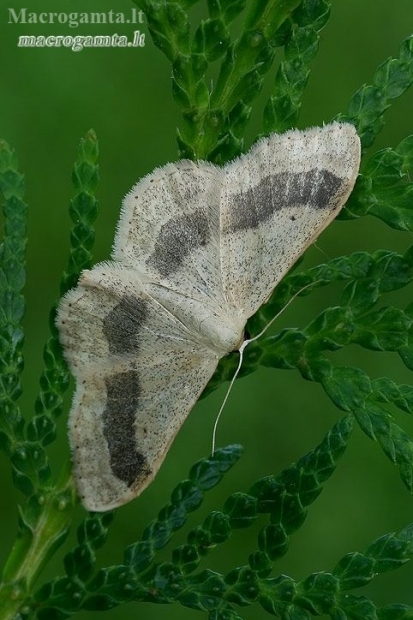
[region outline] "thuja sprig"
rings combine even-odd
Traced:
[[[413,210],[411,206],[413,201],[413,184],[409,175],[413,169],[413,136],[408,136],[395,149],[387,148],[375,153],[366,163],[358,178],[353,192],[340,218],[351,219],[365,215],[371,215],[379,218],[392,228],[399,230],[413,230]]]
[[[274,85],[274,94],[270,96],[264,110],[263,124],[265,133],[281,132],[294,127],[298,119],[302,103],[303,95],[310,73],[310,64],[317,54],[319,44],[320,32],[328,20],[330,12],[330,3],[323,0],[308,2],[302,2],[285,21],[282,28],[286,32],[284,42],[284,57],[277,70]]]
[[[16,155],[6,142],[0,141],[0,191],[3,197],[4,237],[0,247],[0,411],[0,446],[6,454],[11,455],[23,437],[24,421],[17,403],[22,391],[20,377],[24,364],[22,352],[24,335],[21,323],[25,308],[24,296],[22,290],[25,284],[26,270],[25,254],[26,242],[26,227],[27,207],[23,199],[24,193],[24,177],[18,172]]]
[[[316,53],[318,32],[326,22],[328,15],[328,4],[323,0],[288,0],[281,2],[274,0],[253,0],[246,8],[245,0],[212,0],[208,2],[209,19],[203,20],[191,39],[187,4],[167,1],[160,3],[149,0],[136,0],[136,4],[145,12],[149,30],[155,44],[165,54],[172,65],[172,91],[182,114],[182,125],[178,132],[178,142],[181,156],[193,159],[208,159],[217,163],[223,163],[240,152],[243,146],[243,134],[251,112],[252,103],[259,93],[266,73],[271,69],[277,48],[287,43],[287,57],[279,71],[277,85],[285,91],[273,96],[268,105],[266,116],[268,128],[276,111],[290,99],[290,123],[297,117],[300,97],[308,77],[307,65]],[[236,35],[230,30],[233,19],[244,12],[242,32]],[[221,62],[212,86],[207,72],[208,66],[217,61]],[[300,64],[300,75],[293,78],[292,69]]]
[[[157,552],[168,544],[175,533],[185,525],[188,515],[199,508],[207,491],[217,485],[225,474],[237,461],[241,454],[241,447],[234,445],[217,451],[214,455],[195,464],[191,469],[187,480],[182,481],[171,494],[170,502],[159,512],[158,517],[145,528],[141,540],[128,547],[125,551],[123,564],[102,569],[94,575],[95,551],[105,540],[107,527],[112,519],[112,514],[100,515],[90,515],[80,527],[78,531],[78,546],[65,557],[66,577],[59,577],[43,586],[26,605],[29,614],[35,613],[39,620],[68,617],[83,608],[103,610],[108,609],[130,600],[156,600],[153,583],[149,586],[141,575],[151,571]],[[165,593],[155,585],[160,597],[165,597]]]
[[[91,577],[94,549],[102,544],[106,536],[106,522],[112,515],[90,515],[79,529],[79,545],[64,561],[69,574],[44,585],[27,606],[37,620],[46,620],[69,617],[81,609],[106,610],[127,602],[179,603],[187,607],[208,613],[210,619],[240,619],[237,608],[258,603],[267,611],[277,616],[308,618],[312,615],[330,614],[332,618],[342,617],[382,619],[410,618],[411,608],[393,604],[379,609],[368,597],[348,593],[354,589],[367,585],[378,575],[400,567],[409,560],[413,552],[413,525],[396,534],[387,534],[372,542],[364,553],[354,552],[345,555],[331,571],[316,572],[299,582],[286,575],[270,576],[278,560],[287,553],[290,536],[302,526],[309,506],[314,502],[333,473],[346,448],[352,428],[352,416],[347,416],[338,422],[315,449],[276,476],[268,476],[258,481],[246,492],[233,493],[225,502],[222,510],[210,513],[200,525],[190,530],[185,544],[173,549],[171,562],[156,563],[156,552],[171,542],[173,533],[184,525],[188,511],[197,511],[202,500],[202,488],[208,489],[220,480],[222,475],[239,457],[239,448],[235,446],[219,450],[213,458],[201,461],[192,469],[188,480],[180,484],[171,496],[171,501],[144,533],[142,540],[126,550],[124,564],[103,569]],[[266,515],[269,522],[260,527],[257,538],[258,549],[249,554],[248,563],[225,574],[199,567],[218,545],[222,545],[239,530],[253,526]],[[141,551],[149,546],[152,550],[149,556]]]
[[[316,288],[337,280],[350,280],[343,293],[341,306],[326,309],[304,329],[288,328],[276,335],[253,342],[245,351],[245,363],[241,374],[253,373],[260,365],[282,369],[297,369],[305,379],[320,382],[329,397],[340,410],[352,412],[365,433],[379,444],[390,460],[398,465],[401,477],[409,490],[413,492],[413,442],[394,420],[386,405],[392,403],[404,411],[410,412],[413,406],[412,389],[407,386],[399,386],[387,379],[371,380],[365,372],[356,368],[335,366],[326,352],[336,351],[352,344],[357,344],[370,350],[398,352],[408,369],[413,369],[413,305],[403,310],[390,306],[374,309],[383,295],[408,285],[413,280],[413,254],[410,248],[403,256],[393,252],[379,251],[373,254],[359,253],[333,260],[328,263],[289,277],[279,286],[272,299],[250,323],[250,330],[253,334],[299,290],[313,281]],[[236,363],[236,359],[223,361],[207,388],[207,392],[224,380],[230,378]]]
[[[363,85],[354,95],[351,100],[346,114],[340,114],[336,120],[352,122],[356,127],[360,136],[363,149],[370,147],[384,126],[384,112],[390,107],[393,100],[403,94],[411,85],[413,81],[413,35],[402,42],[397,58],[389,58],[379,66],[373,77],[372,85]]]
[[[4,195],[5,237],[0,250],[0,405],[0,446],[11,458],[14,482],[27,498],[20,511],[18,537],[4,569],[0,590],[1,619],[30,618],[49,620],[68,617],[83,609],[105,610],[127,601],[174,602],[208,613],[210,620],[241,620],[236,607],[258,603],[271,614],[284,618],[308,618],[325,613],[335,620],[348,618],[375,620],[412,620],[413,609],[399,604],[378,608],[368,597],[349,594],[349,590],[369,583],[376,575],[398,567],[410,558],[412,550],[412,526],[374,541],[364,553],[348,553],[331,572],[317,572],[298,583],[286,575],[270,576],[288,549],[290,537],[303,523],[308,509],[330,477],[347,444],[354,420],[396,465],[407,488],[413,491],[413,442],[396,420],[396,416],[413,410],[413,389],[385,377],[373,380],[362,369],[335,365],[334,352],[354,343],[373,351],[396,351],[408,369],[413,370],[413,303],[405,308],[378,305],[388,293],[407,286],[412,280],[413,250],[401,255],[390,251],[360,252],[286,277],[267,304],[248,323],[249,332],[256,335],[267,321],[304,286],[303,295],[336,281],[345,286],[339,305],[324,310],[307,326],[290,329],[252,344],[246,352],[242,376],[263,366],[280,369],[297,369],[306,380],[317,381],[338,409],[349,414],[337,423],[317,448],[277,476],[268,476],[248,489],[232,493],[222,507],[211,512],[190,529],[185,542],[172,549],[169,562],[160,561],[158,554],[185,524],[188,513],[197,511],[205,491],[215,485],[240,456],[240,447],[228,447],[195,465],[186,481],[177,486],[169,502],[143,532],[142,538],[126,548],[122,564],[96,569],[98,549],[104,544],[114,514],[88,514],[80,525],[76,545],[64,555],[64,573],[33,593],[35,582],[43,567],[67,536],[75,500],[68,462],[57,482],[49,465],[46,447],[55,438],[55,418],[60,414],[69,378],[54,325],[55,307],[51,314],[52,335],[44,351],[45,366],[34,416],[26,426],[16,403],[21,392],[23,295],[26,204],[22,201],[24,185],[11,148],[0,143],[0,189]],[[242,151],[244,136],[253,104],[274,61],[280,59],[273,90],[265,108],[263,133],[288,128],[296,124],[311,63],[318,50],[319,32],[328,19],[330,4],[325,0],[207,0],[208,16],[192,31],[188,11],[198,0],[135,0],[145,12],[152,38],[171,63],[173,96],[183,116],[177,139],[181,156],[224,162]],[[392,149],[383,150],[364,163],[352,197],[340,216],[354,219],[370,213],[397,230],[412,230],[410,173],[413,166],[413,145],[411,136]],[[91,131],[82,141],[73,174],[75,193],[70,209],[73,225],[68,266],[61,283],[62,294],[75,285],[80,271],[92,265],[93,222],[97,214],[96,188],[98,179],[96,136]],[[355,124],[367,149],[383,126],[385,110],[413,81],[413,38],[402,43],[398,57],[389,59],[378,68],[370,86],[362,86],[352,98],[347,113],[337,117]],[[213,560],[213,551],[243,527],[258,526],[266,514],[269,520],[259,528],[256,549],[249,552],[244,565],[223,574],[202,565]],[[232,377],[237,362],[234,355],[222,362],[207,390]]]
[[[22,421],[18,426],[20,435],[12,445],[11,459],[13,470],[13,479],[19,490],[27,496],[27,501],[20,510],[18,535],[4,568],[0,588],[0,606],[5,618],[12,618],[23,602],[45,564],[65,540],[71,520],[75,497],[69,462],[63,467],[58,481],[53,477],[45,447],[55,438],[55,418],[63,409],[63,395],[69,384],[68,370],[63,359],[56,329],[54,325],[55,307],[52,307],[50,319],[52,335],[44,349],[45,368],[40,379],[40,392],[35,405],[35,415],[24,428]],[[73,181],[76,193],[71,205],[71,213],[74,224],[71,236],[71,245],[68,269],[62,280],[62,292],[75,282],[81,270],[91,264],[90,250],[93,243],[93,230],[91,226],[97,214],[95,195],[97,176],[97,142],[93,132],[89,132],[80,145],[77,161],[74,168]],[[19,292],[24,281],[22,276],[24,267],[23,254],[25,229],[21,219],[25,214],[25,205],[21,202],[22,180],[10,166],[14,161],[9,155],[9,168],[5,167],[5,190],[12,199],[13,226],[6,225],[7,244],[12,244],[18,254],[19,273],[14,279],[16,300],[20,303]],[[7,270],[9,264],[7,251],[1,266]],[[20,304],[19,316],[24,309]]]

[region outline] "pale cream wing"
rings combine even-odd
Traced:
[[[212,308],[219,308],[225,304],[222,291],[220,253],[220,199],[223,180],[223,169],[206,162],[192,162],[188,160],[182,160],[157,169],[137,183],[124,199],[112,254],[113,258],[134,269],[145,279],[207,304]]]
[[[239,308],[244,319],[250,317],[269,296],[276,285],[304,251],[334,218],[345,203],[353,187],[358,173],[360,157],[360,142],[353,125],[334,122],[321,128],[314,128],[304,131],[290,131],[284,134],[273,134],[259,141],[248,153],[233,161],[224,168],[225,175],[224,188],[221,199],[221,257],[224,294],[230,302]]]
[[[125,199],[112,257],[120,262],[101,264],[83,273],[79,285],[65,296],[59,309],[57,321],[65,354],[77,384],[69,424],[75,476],[83,504],[91,510],[108,510],[137,496],[150,482],[158,470],[175,435],[213,373],[219,358],[240,345],[245,321],[259,307],[292,264],[342,207],[355,181],[359,162],[359,141],[352,127],[335,123],[324,128],[272,136],[259,142],[250,152],[222,169],[204,162],[183,161],[160,168],[137,184]]]
[[[134,272],[111,263],[97,265],[93,270],[84,272],[78,286],[65,296],[59,309],[57,321],[66,358],[76,381],[76,390],[69,420],[69,433],[74,465],[74,475],[83,505],[89,510],[104,511],[123,504],[137,496],[151,481],[157,472],[172,441],[216,368],[220,353],[208,347],[208,340],[189,328],[144,291]]]

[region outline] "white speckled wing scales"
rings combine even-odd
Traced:
[[[225,167],[225,186],[221,199],[222,255],[222,273],[224,292],[229,302],[237,305],[245,319],[254,314],[271,293],[276,285],[304,251],[335,217],[348,198],[358,173],[360,156],[360,142],[353,125],[333,123],[322,128],[317,127],[304,131],[293,130],[281,135],[274,134],[261,140],[247,153]]]
[[[203,162],[180,161],[154,171],[135,186],[124,200],[111,262],[101,264],[83,273],[78,286],[67,294],[60,305],[57,321],[66,358],[77,382],[69,423],[76,481],[84,506],[91,510],[108,510],[137,496],[154,477],[172,441],[214,371],[220,358],[241,345],[245,320],[255,312],[305,249],[336,215],[351,191],[358,171],[360,151],[358,136],[350,125],[334,123],[323,128],[271,136],[260,141],[250,152],[222,168]]]
[[[83,273],[79,286],[64,297],[59,311],[58,324],[69,365],[76,380],[76,390],[70,415],[69,432],[78,491],[85,508],[95,511],[108,510],[125,503],[140,493],[153,480],[175,436],[215,369],[219,356],[199,334],[194,335],[174,316],[145,292],[134,271],[112,263],[103,263]]]
[[[223,170],[206,162],[196,162],[182,160],[157,169],[145,177],[128,193],[123,202],[112,257],[140,272],[142,277],[214,307],[219,308],[223,305],[220,256],[220,196],[223,180]]]

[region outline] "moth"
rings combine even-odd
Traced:
[[[140,494],[155,477],[175,436],[215,370],[220,358],[242,346],[246,321],[254,314],[293,264],[343,207],[354,185],[360,162],[360,142],[353,125],[335,122],[320,128],[274,134],[260,140],[245,154],[222,167],[203,161],[182,160],[158,168],[138,182],[124,199],[111,259],[83,272],[76,287],[63,296],[56,321],[67,362],[77,383],[69,418],[69,434],[76,484],[83,505],[89,510],[104,511],[122,505]]]

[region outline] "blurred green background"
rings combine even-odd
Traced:
[[[10,24],[7,7],[0,8],[0,135],[18,150],[21,170],[26,174],[29,209],[28,273],[23,411],[30,417],[42,366],[42,345],[48,337],[48,312],[58,293],[60,276],[67,260],[70,222],[67,209],[71,194],[71,171],[79,140],[92,126],[99,136],[101,153],[100,215],[96,225],[95,261],[108,259],[122,197],[141,176],[177,157],[175,130],[180,118],[171,95],[170,66],[151,41],[144,23],[141,28],[147,35],[145,48],[128,49],[20,49],[16,47],[19,34],[132,34],[134,25],[90,25],[72,29],[65,25]],[[210,492],[202,509],[187,522],[192,527],[212,509],[220,508],[229,493],[245,489],[260,476],[275,473],[315,446],[340,415],[317,385],[303,381],[296,372],[262,370],[237,382],[218,429],[218,444],[243,443],[246,451],[241,461],[218,488]],[[348,451],[318,500],[311,508],[303,528],[292,538],[290,551],[276,569],[299,580],[314,570],[330,570],[342,555],[353,550],[362,551],[374,537],[401,528],[413,520],[413,503],[393,467],[374,444],[356,429]],[[370,82],[375,68],[390,55],[397,55],[399,43],[413,32],[413,1],[333,0],[331,20],[322,34],[319,55],[315,62],[303,105],[300,127],[326,122],[347,107],[349,99],[362,83]],[[184,478],[193,462],[209,453],[213,423],[226,388],[222,388],[196,406],[171,449],[156,480],[139,499],[118,510],[108,541],[98,559],[102,565],[121,562],[123,548],[140,537],[143,528],[166,502],[174,485]],[[304,267],[344,253],[382,248],[404,251],[412,242],[411,235],[393,231],[369,216],[361,221],[333,223],[306,255]],[[332,356],[339,363],[360,366],[373,377],[388,376],[400,383],[411,383],[411,376],[396,355],[372,353],[353,347]],[[413,568],[408,565],[392,574],[386,574],[358,594],[372,595],[377,604],[401,602],[413,605]],[[1,525],[0,560],[5,559],[15,534],[19,495],[12,486],[7,460],[0,456],[2,491],[0,495]],[[413,130],[413,91],[406,93],[386,114],[387,124],[373,149],[396,145]],[[256,529],[235,532],[231,541],[210,555],[205,565],[223,572],[247,561],[248,553],[256,547]],[[277,323],[276,329],[286,326],[305,326],[325,305],[338,303],[340,288],[334,287],[293,303]],[[133,6],[131,0],[117,0],[116,7],[107,0],[35,0],[28,11],[89,12],[114,10],[128,14]],[[177,606],[130,605],[105,613],[108,620],[138,616],[142,620],[202,617],[197,612]],[[50,449],[56,474],[68,457],[65,414],[59,422],[60,441]],[[62,573],[62,556],[74,538],[74,534],[43,575],[42,581]],[[261,130],[262,105],[257,104],[248,135],[250,139]],[[269,617],[257,606],[240,611],[246,619]],[[403,307],[410,301],[411,289],[392,296]],[[397,413],[398,422],[413,435],[413,421]],[[260,101],[271,91],[272,71]],[[193,14],[194,24],[206,8],[201,5]],[[13,2],[15,12],[28,5],[21,0]],[[100,614],[89,613],[77,617],[97,618]],[[183,534],[177,534],[176,544],[183,542]],[[84,514],[79,506],[77,519]]]

